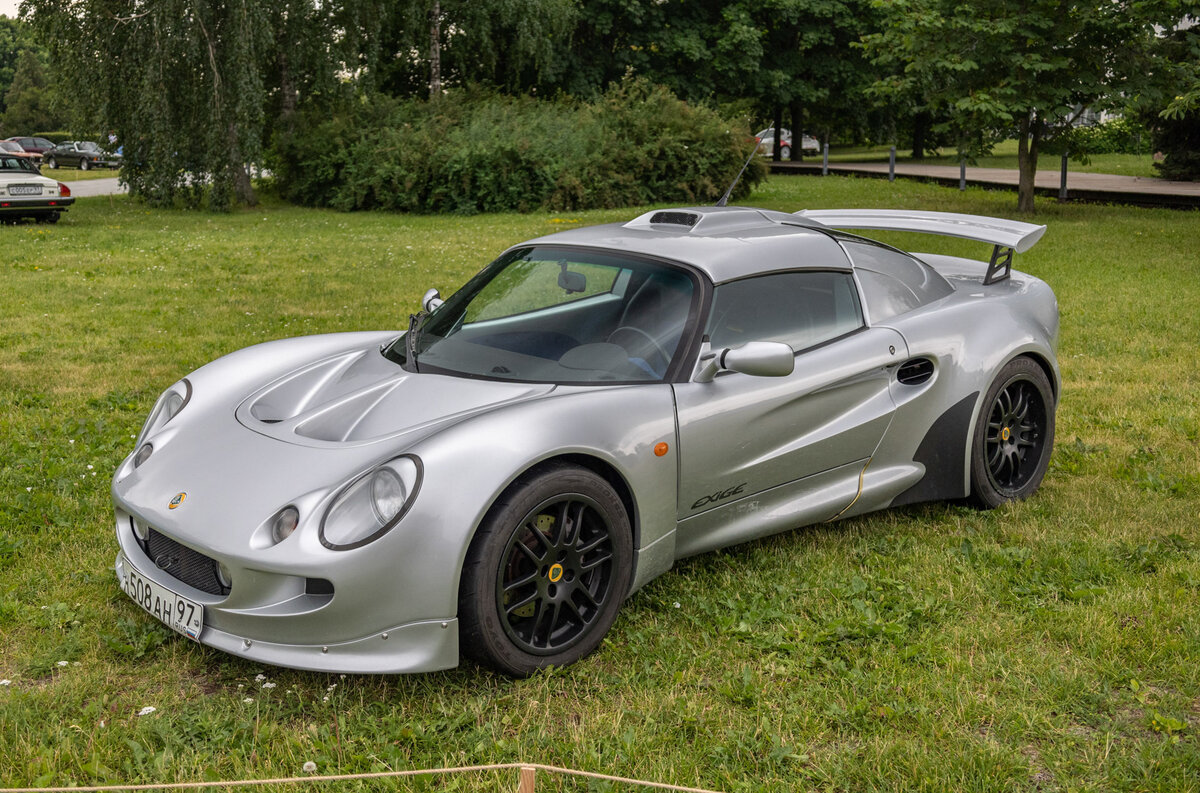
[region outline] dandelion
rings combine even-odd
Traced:
[[[140,717],[149,715],[157,711],[156,707],[152,706],[145,706],[136,714]]]
[[[315,762],[311,761],[307,761],[302,765],[302,770],[307,773],[311,773],[316,772],[317,766]]]

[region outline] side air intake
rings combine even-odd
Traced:
[[[934,375],[934,365],[931,360],[924,358],[914,358],[901,365],[897,373],[897,381],[905,385],[919,385],[925,383]]]

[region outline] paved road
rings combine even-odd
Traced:
[[[70,188],[72,196],[77,198],[118,194],[127,192],[126,188],[118,183],[118,177],[108,177],[96,179],[63,182]]]
[[[1187,207],[1200,207],[1200,182],[1182,182],[1151,178],[1089,173],[1068,172],[1068,199],[1107,201],[1122,203]],[[922,179],[957,186],[959,182],[959,167],[905,163],[897,163],[895,173],[899,176]],[[1015,189],[1018,183],[1017,170],[974,167],[967,166],[966,172],[967,184]],[[829,171],[879,177],[888,174],[888,163],[838,163],[829,163]],[[1058,195],[1061,175],[1058,169],[1039,169],[1035,179],[1035,187],[1040,194]],[[772,173],[820,173],[822,164],[814,158],[801,163],[771,163]]]

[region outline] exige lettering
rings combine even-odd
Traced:
[[[735,495],[741,494],[748,483],[745,482],[699,499],[690,507],[694,510],[709,504],[713,504],[731,497]]]

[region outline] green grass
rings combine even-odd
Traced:
[[[1143,154],[1106,154],[1092,155],[1086,165],[1073,160],[1069,161],[1069,171],[1080,173],[1099,173],[1143,177],[1157,177],[1158,173],[1153,167],[1152,153],[1148,150]],[[867,147],[830,147],[830,162],[887,162],[889,157],[889,146]],[[972,167],[1012,169],[1018,169],[1017,150],[1017,140],[1008,140],[997,144],[990,156],[978,158]],[[937,156],[928,156],[920,160],[914,160],[910,155],[912,150],[897,148],[897,162],[956,166],[960,163],[952,148],[941,150]],[[1058,172],[1061,166],[1061,156],[1056,154],[1041,154],[1038,159],[1038,171]],[[820,154],[806,156],[805,162],[820,161]]]
[[[115,177],[119,175],[119,170],[112,168],[91,168],[85,171],[80,169],[61,166],[53,170],[44,164],[40,169],[43,176],[66,182],[90,180]]]
[[[1200,789],[1200,406],[1200,288],[1195,251],[1196,213],[1039,202],[1046,238],[1017,264],[1051,283],[1060,299],[1063,391],[1052,469],[1034,499],[988,513],[952,504],[924,505],[806,529],[682,562],[630,600],[600,652],[571,668],[513,682],[469,666],[443,673],[391,678],[321,675],[256,666],[169,635],[120,593],[110,569],[115,552],[108,482],[160,390],[211,358],[262,340],[304,333],[402,326],[428,286],[448,294],[508,244],[570,225],[632,218],[638,211],[460,217],[342,214],[274,205],[223,215],[148,210],[123,197],[80,200],[57,226],[0,227],[5,256],[0,279],[0,679],[0,771],[2,786],[294,776],[309,759],[327,774],[524,760],[724,790],[1193,791]],[[1012,194],[852,178],[774,177],[750,201],[773,209],[894,206],[1012,216]],[[893,234],[887,239],[921,250],[987,256],[981,243]],[[501,776],[400,789],[513,789],[516,776]],[[551,790],[609,790],[599,785],[541,782]],[[337,789],[385,789],[366,783]]]

